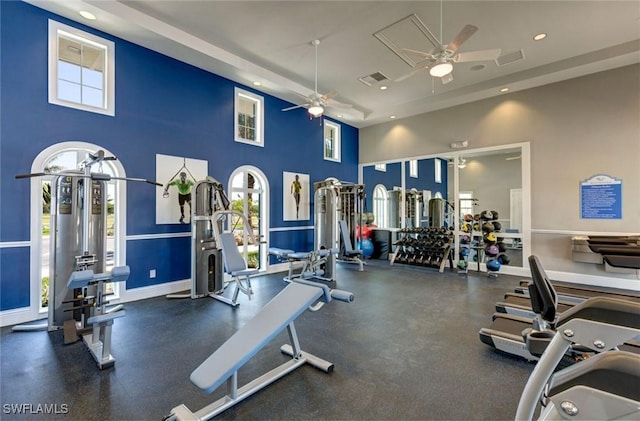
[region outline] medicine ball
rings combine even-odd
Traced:
[[[508,265],[510,262],[510,258],[504,253],[500,253],[497,257],[497,259],[500,263],[504,265]]]
[[[463,258],[469,255],[470,251],[469,248],[464,247],[466,248],[460,248],[460,256]]]
[[[465,214],[464,217],[464,221],[467,222],[472,222],[473,220],[473,215],[471,214]]]
[[[489,233],[494,231],[494,226],[492,222],[486,222],[482,224],[482,231],[486,233]]]
[[[495,220],[499,219],[499,214],[496,210],[492,210],[491,212],[493,216],[493,220]]]
[[[470,237],[467,235],[464,235],[460,236],[460,242],[463,244],[468,244],[470,241]]]
[[[485,247],[485,253],[488,255],[486,256],[494,257],[498,255],[499,254],[499,250],[497,246],[494,243],[493,245],[489,245]]]
[[[487,233],[489,234],[485,234],[483,237],[484,242],[488,244],[495,244],[497,241],[497,239],[494,233]]]
[[[476,231],[480,231],[481,229],[481,228],[480,224],[476,222],[476,223],[473,224],[473,229]]]
[[[480,219],[480,214],[476,214],[475,213],[474,218],[475,221],[479,221]]]
[[[464,260],[459,260],[457,264],[458,268],[462,270],[466,270],[467,266],[467,262]]]
[[[487,261],[486,266],[489,271],[493,271],[495,272],[500,270],[501,265],[499,261],[495,259],[491,259]]]
[[[495,231],[501,231],[502,227],[501,228],[501,223],[496,221],[495,221],[492,223]]]
[[[506,251],[506,247],[504,243],[505,242],[499,241],[498,240],[497,245],[498,247],[500,252],[504,252]]]
[[[483,210],[480,214],[480,219],[486,221],[494,220],[492,211],[487,210]]]

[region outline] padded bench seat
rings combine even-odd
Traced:
[[[309,307],[322,297],[324,292],[322,288],[296,283],[291,283],[269,302],[259,313],[259,317],[255,317],[249,321],[193,371],[190,378],[195,385],[207,393],[212,393],[269,342]]]

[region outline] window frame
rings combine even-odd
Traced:
[[[414,160],[409,160],[409,174],[410,178],[418,178],[418,160],[416,159],[412,159]]]
[[[264,147],[264,97],[237,87],[234,87],[234,141],[260,147]],[[256,138],[253,140],[239,137],[239,121],[240,101],[241,97],[252,101],[256,104],[255,125],[254,129]]]
[[[385,163],[374,164],[374,169],[375,171],[386,172],[387,168]]]
[[[324,119],[323,126],[323,156],[325,160],[336,162],[341,162],[341,125],[332,121]],[[327,140],[326,133],[328,129],[332,130],[334,134],[334,141],[333,156],[327,156],[327,148],[325,147]]]
[[[439,184],[442,183],[442,160],[438,158],[434,158],[434,181]]]
[[[61,23],[49,18],[48,25],[48,102],[52,104],[89,112],[111,116],[115,116],[115,44],[114,42]],[[58,88],[59,74],[58,66],[59,54],[59,36],[93,46],[105,50],[105,62],[103,78],[103,93],[104,107],[98,107],[84,104],[68,100],[60,99]]]

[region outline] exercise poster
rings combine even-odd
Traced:
[[[157,154],[156,159],[156,180],[164,186],[156,189],[156,224],[190,224],[191,206],[191,192],[197,182],[206,178],[208,174],[208,162],[204,160]]]
[[[283,172],[283,221],[310,220],[310,204],[309,199],[310,195],[309,180],[309,175],[299,173]]]
[[[622,219],[622,181],[606,175],[596,175],[580,183],[581,211],[581,219]]]

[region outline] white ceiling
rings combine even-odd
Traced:
[[[497,95],[502,87],[509,87],[512,92],[640,62],[640,1],[443,1],[442,36],[445,44],[451,41],[466,23],[480,28],[457,52],[500,48],[503,54],[523,49],[524,60],[498,67],[494,62],[484,62],[484,70],[472,71],[471,67],[480,63],[455,63],[454,81],[446,85],[422,72],[400,82],[393,82],[413,69],[376,38],[374,33],[411,14],[416,14],[436,37],[440,37],[440,1],[235,1],[144,0],[126,1],[104,0],[26,0],[37,6],[249,86],[256,80],[263,84],[257,89],[296,104],[304,101],[299,96],[314,93],[314,48],[310,42],[318,38],[318,92],[323,93],[333,90],[339,91],[336,101],[354,106],[351,110],[341,111],[340,120],[359,128],[388,121],[391,115],[401,118]],[[389,78],[387,91],[381,91],[378,85],[368,87],[357,79],[379,71]],[[98,18],[89,22],[78,15],[79,10],[91,11]],[[545,40],[536,42],[531,38],[540,31],[549,34]],[[336,118],[338,110],[329,108],[326,113]],[[431,49],[426,43],[423,52]]]

